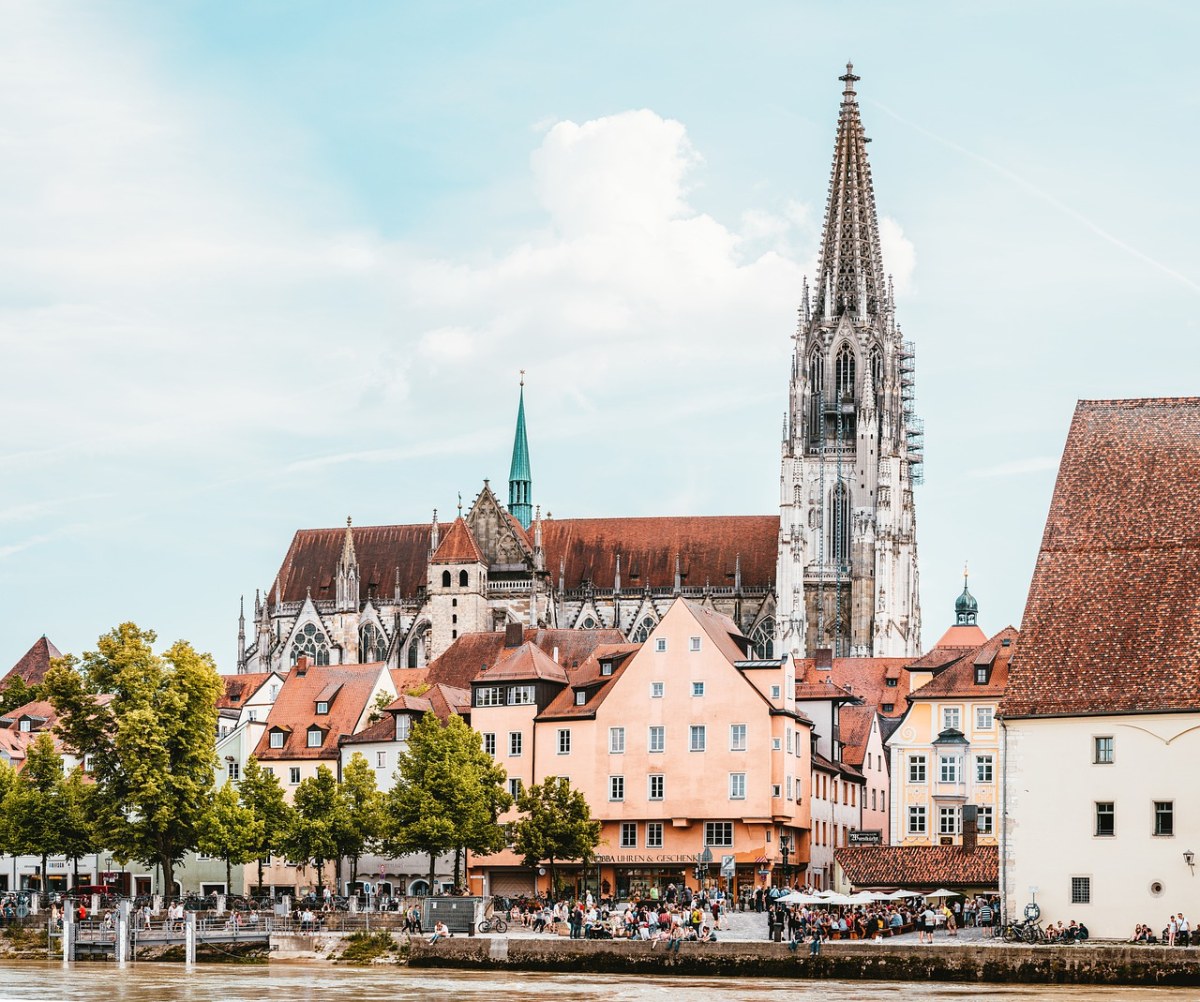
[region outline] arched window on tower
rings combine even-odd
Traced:
[[[469,584],[469,576],[467,570],[462,570],[459,574],[459,583],[460,587],[467,587]]]
[[[452,581],[452,577],[449,569],[442,572],[442,587],[447,588],[451,587]]]
[[[774,659],[775,622],[773,618],[768,617],[761,621],[755,629],[750,637],[754,659]]]
[[[646,642],[650,634],[654,629],[656,624],[652,617],[646,616],[638,625],[630,638],[632,643],[642,643]]]
[[[830,538],[831,550],[834,562],[838,564],[848,564],[850,557],[850,491],[845,483],[839,482],[832,491],[832,518],[830,522]]]
[[[853,349],[848,342],[843,342],[837,353],[835,360],[835,384],[838,401],[842,400],[848,395],[853,397],[855,386],[855,357]]]
[[[365,623],[360,631],[359,659],[361,664],[386,661],[387,651],[387,646],[385,637],[381,629],[373,623]]]
[[[871,349],[870,361],[871,371],[875,394],[875,405],[877,411],[882,409],[884,387],[883,364],[883,355],[881,347],[876,345]]]
[[[819,442],[821,438],[822,418],[822,407],[824,364],[823,354],[819,348],[815,348],[810,355],[808,364],[809,406],[809,416],[808,427],[810,441]]]

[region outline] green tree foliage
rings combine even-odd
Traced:
[[[42,733],[27,747],[25,767],[17,775],[4,801],[3,810],[5,815],[9,851],[16,855],[34,855],[41,857],[42,890],[48,889],[44,883],[49,856],[61,852],[61,834],[65,821],[65,805],[63,763],[50,734]]]
[[[262,841],[262,821],[256,818],[253,812],[241,803],[237,789],[228,781],[213,795],[198,827],[198,848],[201,853],[222,859],[226,865],[226,891],[232,892],[231,872],[233,865],[243,865],[255,859]]]
[[[258,841],[254,854],[258,864],[258,888],[261,895],[263,887],[263,869],[265,861],[279,849],[291,824],[292,808],[287,804],[278,777],[260,765],[255,757],[251,756],[244,770],[239,789],[242,805],[249,810],[257,825]]]
[[[188,643],[179,640],[162,655],[154,653],[155,634],[126,622],[98,639],[97,651],[87,652],[81,661],[70,656],[55,664],[46,676],[45,692],[59,714],[59,727],[68,746],[79,756],[92,755],[92,773],[96,782],[96,814],[102,840],[118,858],[132,858],[160,865],[166,887],[172,888],[174,869],[185,853],[196,848],[199,828],[214,781],[217,701],[224,688],[210,655],[197,653]]]
[[[296,789],[293,799],[293,812],[290,825],[282,841],[281,849],[291,861],[304,866],[312,865],[316,871],[318,896],[324,892],[324,863],[338,859],[340,835],[345,825],[345,803],[338,784],[331,770],[323,764],[318,767],[316,775],[303,780]]]
[[[514,844],[517,852],[523,855],[525,866],[534,867],[544,860],[548,862],[551,874],[551,886],[558,891],[557,861],[589,860],[600,841],[601,824],[591,819],[589,806],[581,791],[571,788],[567,778],[549,776],[540,784],[536,784],[520,794],[517,805],[523,816],[514,826]]]
[[[430,856],[429,882],[432,889],[437,855],[462,849],[485,854],[499,851],[505,845],[504,831],[497,822],[498,815],[513,803],[504,788],[506,773],[482,748],[481,735],[471,730],[459,716],[453,714],[444,726],[433,713],[426,713],[411,729],[407,751],[400,755],[396,784],[387,796],[387,850],[395,854],[422,852]]]
[[[30,686],[18,675],[14,675],[0,693],[0,714],[5,714],[12,710],[29,703],[43,698],[43,686]]]
[[[75,767],[61,787],[63,801],[61,813],[62,828],[59,834],[59,852],[72,861],[74,874],[73,885],[79,885],[79,860],[96,851],[98,842],[96,828],[97,807],[96,787],[85,778],[85,774],[80,767]]]
[[[13,851],[10,847],[10,836],[9,832],[12,816],[12,812],[7,809],[5,802],[16,781],[16,773],[4,760],[0,758],[0,855],[9,854]]]
[[[340,831],[339,855],[351,859],[350,882],[358,881],[358,865],[360,857],[377,844],[382,833],[383,811],[383,798],[377,787],[374,771],[361,753],[355,752],[343,770],[341,793],[344,804],[344,821]]]

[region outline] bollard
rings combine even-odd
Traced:
[[[155,894],[152,899],[152,913],[157,914],[162,910],[163,902],[163,896],[160,894]]]
[[[40,910],[40,893],[31,893],[29,897],[29,914],[35,916],[39,914]]]
[[[357,895],[353,895],[348,898],[349,912],[353,914],[358,913],[359,909],[359,903]]]
[[[72,909],[68,908],[63,910],[62,927],[62,941],[63,961],[64,965],[70,964],[74,959],[75,933],[76,925]],[[53,923],[51,922],[51,932],[53,932]]]
[[[90,913],[94,916],[100,913],[101,905],[101,899],[99,894],[91,894],[91,900]]]
[[[115,958],[119,965],[127,962],[129,958],[130,928],[130,912],[131,904],[129,900],[124,900],[119,903],[116,918]]]
[[[195,912],[187,912],[185,919],[185,961],[186,965],[191,966],[195,964],[196,960],[197,933],[196,916]]]
[[[216,906],[215,910],[217,915],[224,915],[226,908],[226,894],[218,894],[216,898]]]

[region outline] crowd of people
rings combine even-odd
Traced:
[[[1189,921],[1182,912],[1169,916],[1160,936],[1155,934],[1149,925],[1137,924],[1130,942],[1144,944],[1157,944],[1169,946],[1188,946],[1200,940],[1200,933],[1193,939]]]

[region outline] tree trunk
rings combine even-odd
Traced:
[[[456,847],[455,852],[453,868],[453,882],[456,889],[462,887],[462,882],[460,879],[460,874],[463,858],[463,851],[462,847]]]
[[[353,854],[350,858],[350,864],[351,868],[350,873],[350,885],[353,886],[358,880],[358,867],[359,857]]]
[[[324,882],[323,866],[325,861],[320,858],[316,858],[314,862],[316,866],[317,876],[317,886],[316,890],[318,899],[323,899]],[[318,903],[324,903],[322,901]]]
[[[49,894],[48,863],[48,854],[43,854],[41,860],[41,882],[40,893],[44,895]]]
[[[264,870],[264,861],[261,856],[257,861],[258,885],[258,895],[259,897],[263,896],[263,886],[264,878],[263,874]]]
[[[429,855],[430,859],[430,864],[428,886],[428,893],[431,895],[435,893],[435,878],[436,856],[435,851],[430,851]]]
[[[551,897],[556,899],[558,895],[558,880],[555,859],[552,855],[548,857],[551,880]]]
[[[226,894],[227,896],[232,894],[231,874],[231,858],[227,856],[225,860],[226,864]]]
[[[162,873],[163,887],[163,898],[169,898],[174,896],[173,865],[173,860],[164,854],[160,861],[159,865]]]

